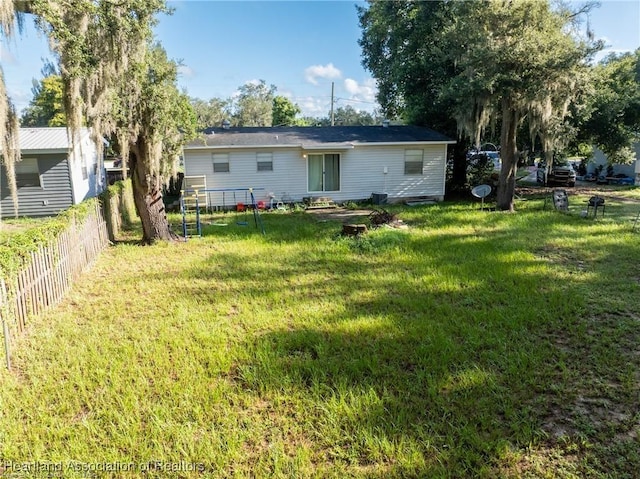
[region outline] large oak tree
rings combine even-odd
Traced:
[[[571,29],[576,13],[559,8],[553,10],[549,2],[537,0],[504,0],[489,2],[454,2],[454,20],[444,29],[444,38],[447,45],[446,56],[455,61],[459,71],[443,89],[444,94],[455,101],[453,113],[460,128],[472,134],[477,141],[482,131],[496,116],[500,117],[502,166],[497,193],[497,207],[502,210],[513,210],[518,154],[517,132],[522,121],[528,114],[532,132],[540,137],[546,150],[552,150],[564,134],[562,125],[566,120],[569,104],[581,90],[578,82],[585,77],[589,57],[598,47],[581,38]]]
[[[369,0],[367,7],[357,7],[362,34],[359,43],[362,49],[362,63],[376,79],[378,89],[377,99],[385,116],[391,118],[401,117],[407,123],[430,127],[459,141],[453,148],[453,172],[451,185],[457,189],[463,188],[466,180],[466,151],[469,146],[469,135],[459,129],[452,113],[452,100],[441,95],[442,88],[457,71],[455,63],[443,54],[445,47],[442,31],[451,17],[452,2],[418,2],[410,0],[385,1]]]
[[[588,57],[596,49],[588,41],[579,39],[572,27],[576,14],[560,8],[553,9],[548,2],[540,0],[510,0],[455,2],[414,2],[407,0],[388,2],[371,0],[368,8],[361,8],[359,12],[363,35],[361,41],[365,66],[371,70],[379,85],[378,100],[386,111],[403,113],[410,121],[429,125],[450,135],[457,130],[460,139],[470,138],[477,146],[485,129],[492,124],[500,124],[502,166],[497,195],[498,209],[513,210],[518,151],[517,131],[528,114],[531,133],[541,138],[548,149],[552,150],[565,132],[564,127],[571,100],[580,89],[578,83],[584,76]]]
[[[15,10],[33,14],[39,27],[49,38],[51,48],[56,54],[63,85],[65,111],[71,135],[77,135],[81,126],[89,126],[99,151],[103,148],[103,138],[116,135],[124,158],[132,157],[130,164],[137,210],[142,220],[144,242],[160,239],[172,239],[176,237],[170,229],[162,204],[161,187],[176,163],[180,144],[194,132],[195,121],[188,100],[176,87],[177,69],[175,62],[168,60],[161,48],[152,44],[152,31],[158,13],[169,13],[164,0],[121,0],[117,2],[106,0],[0,0],[0,26],[4,35],[12,34]],[[9,151],[10,141],[15,141],[16,135],[7,125],[12,116],[3,87],[0,91],[0,135],[4,152]]]

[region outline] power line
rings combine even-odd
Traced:
[[[336,102],[338,101],[342,101],[358,103],[364,103],[369,104],[378,105],[378,103],[369,101],[352,99],[342,98],[336,98]]]

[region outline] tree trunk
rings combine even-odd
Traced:
[[[551,171],[553,163],[553,150],[549,147],[545,150],[544,154],[545,162],[544,182],[544,186],[548,186],[548,181],[547,181],[549,174]]]
[[[497,209],[504,211],[514,211],[515,182],[516,178],[518,158],[516,139],[518,119],[518,113],[509,100],[503,100],[501,138],[501,159],[502,163],[497,192]]]
[[[453,147],[453,163],[451,185],[455,190],[462,190],[466,184],[467,176],[467,164],[466,153],[470,143],[465,139],[459,138],[457,143]]]
[[[145,158],[144,151],[146,146],[140,137],[130,159],[132,184],[134,201],[137,212],[141,220],[143,235],[142,242],[147,243],[152,243],[157,240],[173,241],[180,239],[171,229],[167,218],[162,196],[160,179],[150,173],[143,158]]]

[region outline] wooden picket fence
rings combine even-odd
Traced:
[[[25,329],[30,318],[42,313],[52,306],[60,302],[70,287],[93,262],[109,243],[107,228],[100,205],[96,201],[96,209],[82,222],[72,222],[68,229],[60,234],[50,244],[41,246],[38,250],[31,252],[23,268],[16,277],[8,281],[0,277],[0,314],[3,325],[5,352],[8,367],[11,368],[10,355],[10,335],[14,332],[20,333]]]

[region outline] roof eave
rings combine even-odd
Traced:
[[[302,149],[307,151],[322,150],[345,150],[352,149],[356,146],[351,143],[347,144],[343,143],[324,143],[322,144],[315,144],[311,145],[309,144],[305,144],[301,145]]]
[[[69,153],[69,148],[53,148],[49,149],[21,149],[21,156],[23,157],[31,155],[54,154],[65,154]]]
[[[355,142],[347,144],[341,143],[324,143],[315,145],[303,144],[267,144],[245,145],[186,145],[182,148],[186,150],[231,149],[243,149],[266,148],[299,148],[304,150],[349,149],[362,146],[390,146],[423,145],[429,145],[456,144],[457,142],[453,140],[440,140],[438,141],[413,141],[391,142]]]
[[[428,141],[425,140],[421,141],[413,141],[391,142],[354,142],[354,146],[395,146],[418,145],[431,145],[452,144],[456,144],[457,142],[453,140],[446,140]]]
[[[182,148],[185,150],[196,150],[219,149],[236,149],[259,148],[300,148],[303,146],[299,144],[260,144],[258,145],[186,145]]]

